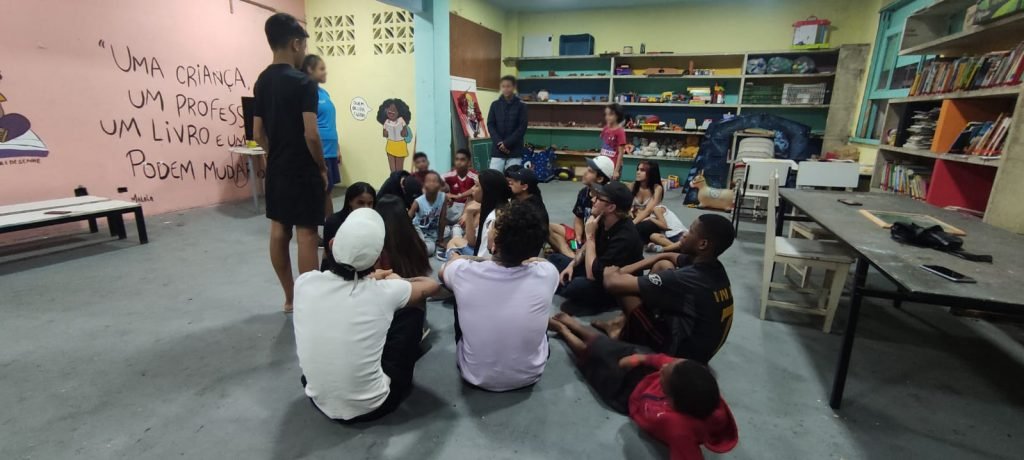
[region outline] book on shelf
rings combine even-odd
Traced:
[[[884,164],[880,184],[881,191],[891,192],[898,195],[906,195],[916,199],[924,200],[926,198],[931,175],[931,168],[919,165],[904,164],[890,161]]]
[[[1012,117],[1005,113],[1001,113],[995,121],[977,122],[969,122],[948,150],[949,153],[996,157],[1001,155],[1012,121]]]
[[[1020,84],[1024,70],[1024,42],[1020,42],[1013,50],[987,53],[983,55],[957,58],[939,58],[926,62],[920,72],[916,75],[909,92],[910,96],[937,94],[1002,86],[1011,86]]]

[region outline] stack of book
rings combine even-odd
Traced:
[[[709,87],[686,87],[687,91],[691,97],[689,104],[712,104],[712,89]]]
[[[912,125],[906,129],[911,134],[904,143],[903,147],[914,149],[930,149],[932,144],[938,119],[940,112],[940,108],[935,108],[928,111],[915,111],[912,120]]]
[[[950,153],[957,153],[991,157],[997,157],[1001,155],[1013,119],[1007,114],[1001,113],[995,121],[977,122],[969,122],[949,150]]]
[[[924,200],[927,195],[928,185],[931,174],[931,169],[925,166],[909,165],[891,162],[886,162],[883,168],[880,186],[881,190],[890,192],[900,195],[908,195],[915,199]]]
[[[1020,84],[1024,71],[1024,41],[1011,51],[992,52],[981,56],[946,59],[939,58],[926,63],[921,71],[917,74],[909,92],[911,96],[942,93],[965,90],[970,90],[1000,86],[1010,86]]]

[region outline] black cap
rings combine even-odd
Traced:
[[[591,187],[597,195],[616,205],[617,210],[625,212],[629,210],[632,205],[633,197],[629,188],[619,181],[613,181],[606,184],[595,184]]]
[[[509,168],[505,174],[508,179],[512,179],[524,184],[538,184],[538,179],[533,170],[524,167],[516,169]]]

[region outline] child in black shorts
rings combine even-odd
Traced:
[[[573,352],[584,378],[606,404],[615,410],[630,417],[640,428],[669,447],[672,460],[704,459],[699,446],[704,446],[713,452],[722,453],[730,451],[738,443],[738,430],[730,409],[721,397],[717,383],[708,369],[698,362],[656,354],[646,348],[611,339],[596,330],[582,325],[574,317],[561,312],[549,320],[549,329],[559,334]]]

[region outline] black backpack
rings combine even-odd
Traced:
[[[993,258],[989,255],[980,255],[967,252],[962,249],[963,240],[957,236],[947,233],[938,225],[925,228],[913,223],[894,222],[891,228],[891,237],[897,241],[915,246],[935,249],[944,252],[969,260],[979,262],[992,262]]]

